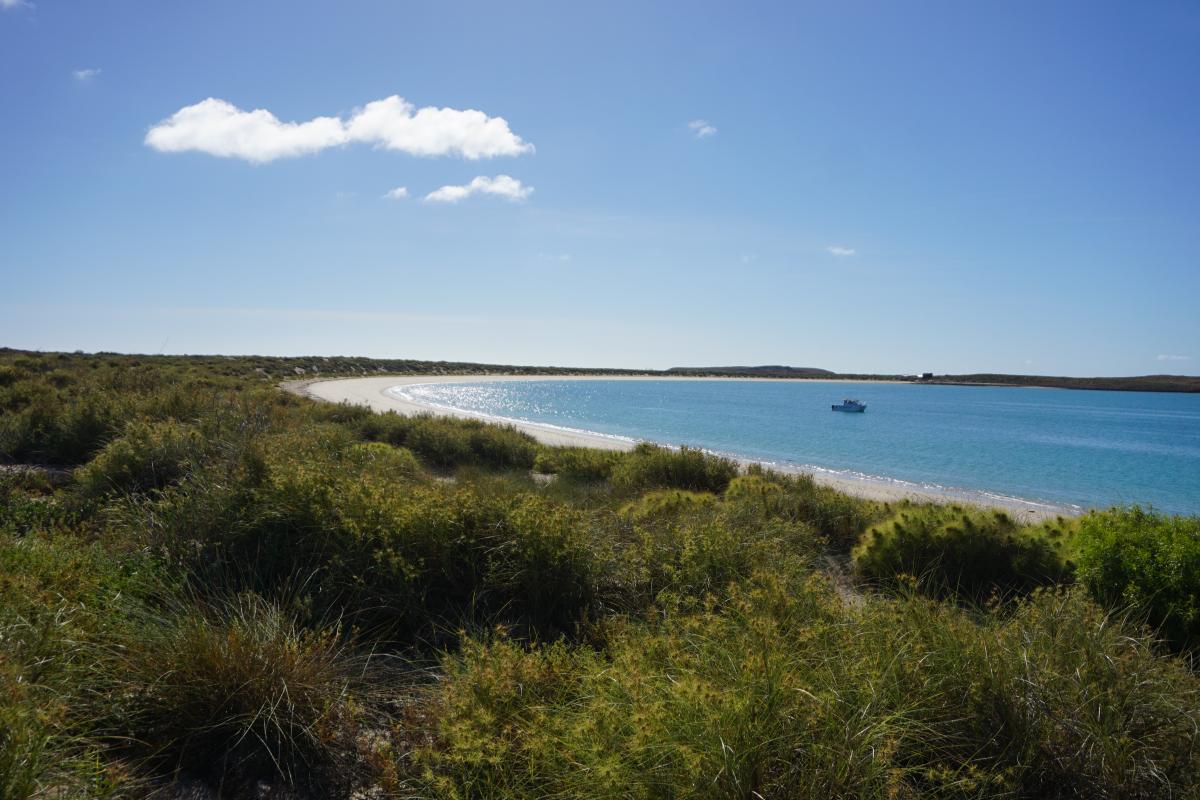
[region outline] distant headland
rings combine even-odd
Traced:
[[[787,378],[792,379],[816,378],[823,379],[894,381],[939,385],[1000,386],[1012,386],[1092,390],[1200,393],[1200,376],[1156,375],[1121,377],[1069,377],[978,373],[957,375],[926,373],[920,375],[902,374],[860,374],[838,373],[820,368],[768,365],[762,366],[707,367],[673,367],[664,372],[670,375]]]

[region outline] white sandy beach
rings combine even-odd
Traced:
[[[366,406],[378,412],[394,411],[403,414],[429,413],[495,422],[496,418],[482,414],[417,403],[389,393],[390,389],[419,384],[543,380],[746,380],[739,378],[711,378],[639,376],[435,375],[431,376],[388,376],[290,381],[283,384],[286,390],[323,401]],[[1073,509],[968,490],[936,490],[904,482],[829,473],[772,463],[771,468],[777,471],[810,474],[819,482],[855,496],[883,502],[913,501],[947,503],[954,502],[1001,509],[1027,520],[1038,520],[1079,513]],[[634,441],[524,421],[503,420],[528,433],[542,443],[555,446],[578,446],[624,450],[632,449]],[[747,459],[738,459],[746,464],[754,463]],[[807,381],[820,381],[825,379],[803,379]]]

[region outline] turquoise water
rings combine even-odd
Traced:
[[[412,385],[392,390],[418,401],[507,418],[671,444],[685,444],[769,462],[910,483],[934,489],[980,491],[1057,505],[1084,508],[1137,503],[1173,513],[1200,514],[1200,395],[899,384],[750,381],[547,381]],[[865,414],[834,413],[829,406],[851,396],[869,404]]]

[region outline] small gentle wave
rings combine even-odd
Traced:
[[[387,394],[410,403],[443,411],[467,415],[498,424],[519,424],[534,425],[546,429],[574,435],[611,440],[632,445],[645,440],[632,437],[558,425],[524,418],[511,417],[474,410],[469,408],[434,402],[426,398],[417,396],[409,390],[427,386],[436,386],[440,384],[410,384],[403,386],[393,387],[386,390]]]

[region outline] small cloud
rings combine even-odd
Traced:
[[[409,193],[407,187],[401,186],[390,190],[384,194],[384,198],[391,199],[402,199],[408,197]]]
[[[856,251],[855,249],[842,246],[832,245],[826,246],[826,252],[837,257],[848,257],[856,255]]]
[[[689,121],[688,126],[694,133],[697,138],[704,138],[712,136],[717,133],[717,128],[705,120],[701,119]]]
[[[1186,355],[1164,354],[1160,354],[1156,356],[1156,361],[1187,361],[1191,360],[1191,357]]]
[[[89,83],[100,74],[102,70],[98,68],[87,68],[83,69],[78,69],[73,71],[72,74],[75,80],[81,83]]]
[[[751,254],[744,254],[740,256],[740,263],[745,265],[756,261],[758,257],[757,254],[749,253]]]
[[[0,0],[0,9],[6,10],[24,7],[32,7],[32,4],[26,0]]]
[[[499,196],[514,202],[524,200],[534,191],[533,187],[524,186],[521,181],[505,174],[494,177],[478,176],[467,185],[447,185],[433,191],[423,199],[428,202],[455,203],[476,194],[487,194]]]

